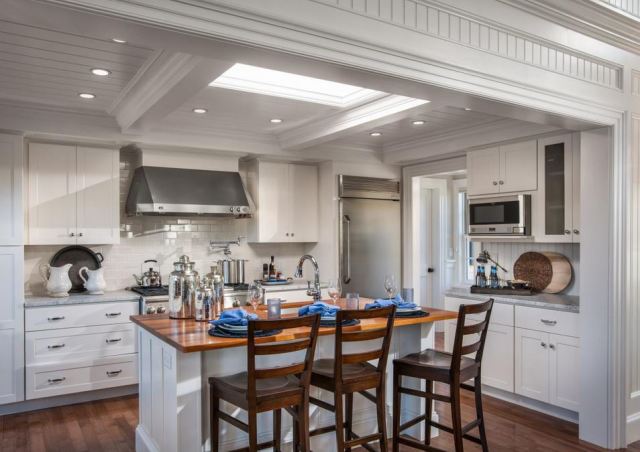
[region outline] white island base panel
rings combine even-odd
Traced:
[[[138,327],[140,380],[139,399],[139,424],[136,430],[136,452],[195,452],[210,451],[208,377],[213,376],[223,376],[246,370],[246,347],[237,347],[200,352],[182,353],[170,345]],[[392,380],[393,359],[434,346],[434,323],[419,324],[394,328],[387,369],[386,393],[387,417],[387,432],[391,438]],[[354,432],[364,435],[377,431],[375,406],[359,394],[354,399]],[[221,420],[220,427],[220,450],[230,450],[248,446],[247,434]],[[401,423],[424,413],[424,399],[403,395]],[[310,405],[310,429],[335,424],[333,414],[316,406]],[[258,443],[272,439],[272,413],[258,414]],[[332,451],[336,449],[335,432],[311,437],[311,445],[314,450]],[[316,351],[316,359],[334,356],[334,335],[319,336]],[[282,439],[285,449],[291,449],[292,434],[291,417],[283,411]],[[269,360],[256,363],[259,368],[289,363],[298,359],[291,354],[274,357],[261,357]],[[246,421],[246,412],[230,404],[221,402],[222,410]],[[331,402],[333,395],[312,387],[312,395]],[[407,378],[403,382],[404,386],[418,388],[420,384],[418,380]],[[423,430],[419,424],[406,432],[420,438]],[[365,343],[357,346],[362,350],[372,349]],[[356,351],[355,347],[344,352]],[[434,437],[438,431],[432,429]]]

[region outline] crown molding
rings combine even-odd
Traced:
[[[504,3],[540,17],[556,22],[560,25],[600,40],[614,46],[640,55],[640,16],[635,16],[604,1],[590,0],[497,0]]]

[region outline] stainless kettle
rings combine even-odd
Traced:
[[[151,266],[139,276],[133,274],[137,284],[143,287],[162,287],[162,279],[160,274],[157,260],[153,259],[149,259],[144,261],[143,265],[150,263],[155,263],[156,269]]]

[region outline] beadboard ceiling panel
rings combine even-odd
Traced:
[[[152,54],[153,50],[129,44],[120,44],[87,36],[82,36],[57,30],[52,30],[6,21],[0,21],[0,100],[21,101],[38,104],[84,110],[106,110]],[[91,74],[91,68],[103,68],[111,72],[106,78]],[[92,100],[82,100],[77,94],[85,92],[95,94],[96,98]]]

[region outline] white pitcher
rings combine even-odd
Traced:
[[[104,278],[103,269],[99,268],[95,270],[91,270],[84,266],[79,271],[79,276],[82,280],[84,284],[85,289],[87,289],[88,293],[92,295],[97,295],[104,294],[104,290],[106,287],[106,282]],[[86,273],[86,279],[84,273]]]
[[[53,267],[48,264],[46,264],[40,267],[40,274],[46,282],[46,288],[49,295],[53,297],[65,297],[69,296],[69,291],[72,287],[72,283],[69,277],[69,271],[73,264],[66,264],[60,267]]]

